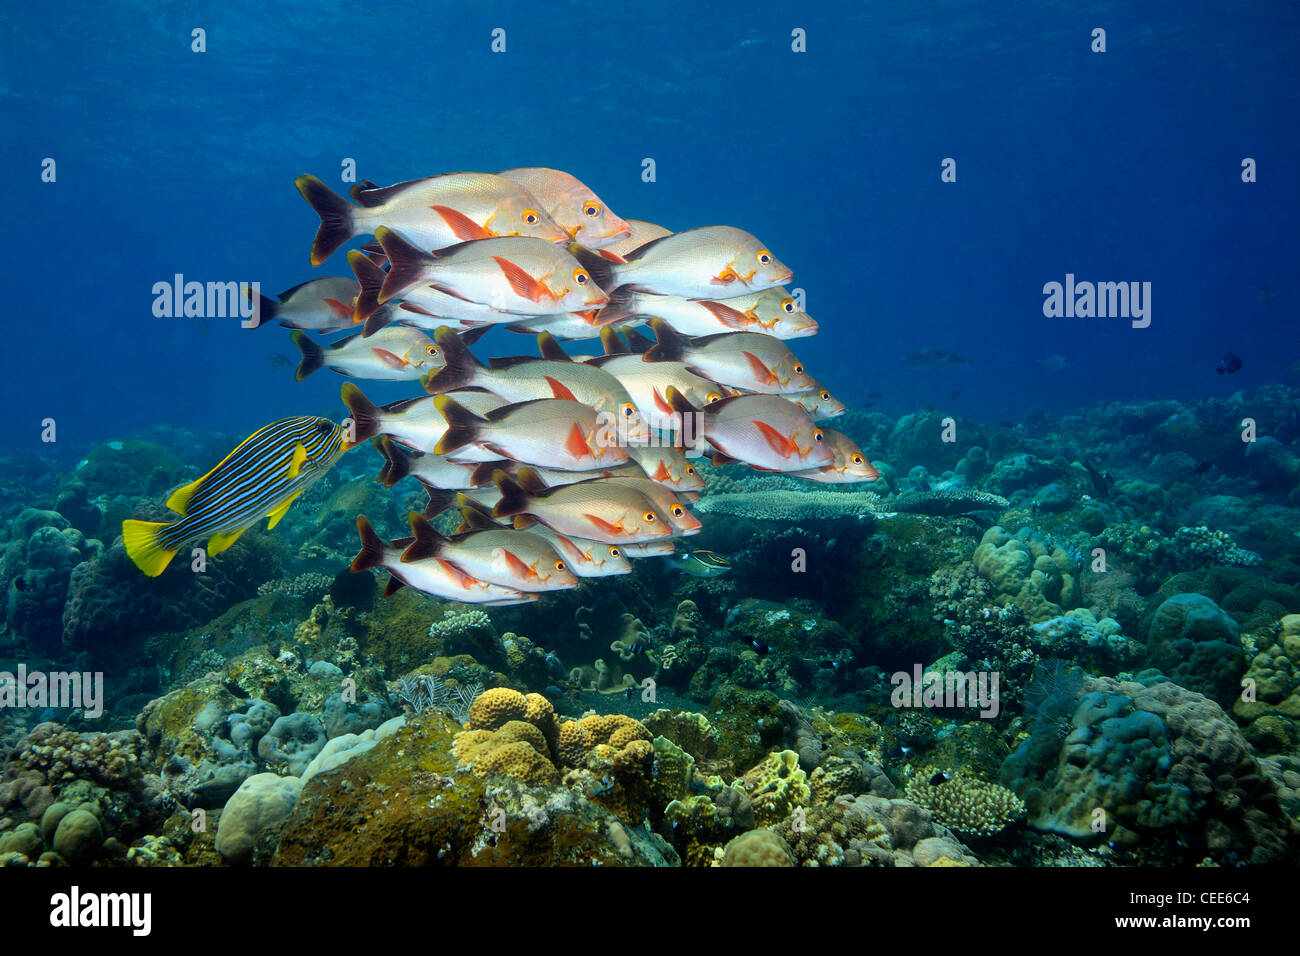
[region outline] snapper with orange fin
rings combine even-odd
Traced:
[[[839,484],[877,481],[880,475],[858,445],[851,438],[833,429],[823,428],[824,442],[831,451],[834,459],[831,464],[808,470],[793,472],[790,476],[822,483]]]
[[[207,556],[215,556],[230,547],[244,532],[263,518],[269,518],[268,530],[275,527],[302,493],[329,471],[350,445],[345,439],[345,430],[330,420],[313,416],[300,416],[271,423],[249,436],[208,473],[171,493],[165,505],[182,516],[175,522],[123,521],[123,545],[134,564],[149,577],[158,577],[182,548],[199,541],[206,541]]]
[[[600,286],[610,292],[620,287],[662,295],[675,295],[690,299],[718,299],[782,285],[793,277],[792,271],[782,263],[756,238],[743,230],[727,226],[711,226],[684,231],[650,241],[627,254],[623,263],[610,262],[593,252],[584,257]]]
[[[484,463],[460,461],[450,461],[440,455],[411,451],[396,443],[389,435],[381,435],[373,440],[374,447],[383,455],[385,462],[376,480],[390,488],[408,476],[437,488],[460,490],[473,488],[490,482],[490,474],[481,482],[475,480],[476,470],[481,467],[494,468],[502,466],[506,462],[496,461]]]
[[[729,397],[699,410],[675,389],[670,389],[668,399],[674,410],[683,415],[683,424],[696,432],[692,437],[705,439],[716,451],[711,460],[715,465],[742,462],[760,470],[779,472],[797,472],[834,464],[834,456],[825,441],[824,433],[799,406],[778,395],[753,394]]]
[[[478,580],[527,592],[542,592],[569,589],[577,586],[578,578],[547,540],[529,531],[504,528],[473,530],[447,538],[440,534],[420,514],[412,513],[407,516],[415,540],[403,551],[402,562],[409,563],[434,558],[444,559]]]
[[[282,293],[275,300],[260,294],[257,301],[259,325],[265,325],[278,320],[281,327],[325,333],[350,329],[356,324],[353,319],[355,301],[360,292],[360,283],[352,277],[323,277],[302,283]],[[253,294],[251,288],[245,291],[251,300]]]
[[[446,419],[434,404],[433,397],[427,395],[378,406],[368,399],[356,384],[349,382],[341,388],[341,398],[348,410],[353,423],[355,440],[359,443],[380,435],[387,435],[397,442],[419,452],[432,453],[448,429]],[[506,404],[506,400],[487,392],[468,391],[454,393],[459,404],[474,414],[483,415]],[[484,455],[480,460],[490,460],[491,456]]]
[[[584,267],[561,246],[538,239],[516,237],[475,240],[427,254],[387,227],[380,227],[375,234],[391,264],[378,296],[379,305],[396,298],[406,298],[408,291],[423,285],[451,296],[490,307],[498,312],[538,315],[601,308],[609,299]]]
[[[625,387],[642,416],[653,429],[670,429],[674,424],[673,411],[665,398],[668,387],[674,387],[694,404],[705,405],[732,394],[717,383],[699,375],[683,361],[667,361],[647,362],[642,356],[631,352],[612,329],[601,331],[601,340],[607,355],[590,359],[585,363],[609,373]]]
[[[439,395],[434,398],[435,406],[448,422],[448,429],[433,449],[435,454],[455,458],[468,446],[494,456],[561,470],[579,471],[602,465],[613,465],[628,460],[626,448],[619,444],[617,431],[609,424],[602,422],[599,413],[590,406],[570,399],[538,399],[502,406],[481,417],[470,412],[449,395]]]
[[[358,516],[357,525],[362,547],[349,566],[355,574],[371,568],[381,567],[389,571],[391,578],[385,592],[386,597],[405,585],[439,598],[467,603],[495,606],[522,604],[538,600],[538,594],[483,581],[468,574],[451,562],[435,556],[418,560],[402,561],[403,554],[416,540],[412,537],[398,540],[385,544],[364,516]]]
[[[633,229],[626,221],[614,214],[602,200],[585,184],[570,174],[559,170],[540,167],[530,167],[506,170],[496,174],[517,183],[537,199],[551,218],[572,239],[588,249],[596,250],[631,237]]]
[[[570,238],[545,212],[536,198],[515,182],[492,174],[470,172],[445,174],[383,187],[368,183],[359,184],[350,191],[356,205],[331,190],[315,176],[303,175],[294,180],[300,193],[322,219],[309,256],[312,265],[320,265],[327,257],[354,237],[371,234],[384,227],[399,231],[410,242],[427,251],[445,248],[464,241],[497,237],[529,236],[547,242],[567,242]]]
[[[572,361],[555,340],[544,333],[537,338],[544,358],[522,357],[492,360],[491,366],[481,364],[450,328],[435,331],[435,341],[443,350],[445,365],[422,380],[426,391],[437,394],[468,389],[483,389],[510,403],[545,398],[558,398],[581,402],[608,416],[611,423],[617,423],[622,444],[644,443],[649,440],[649,429],[627,389],[614,376],[591,364]]]
[[[481,327],[485,330],[494,324],[516,321],[531,317],[498,309],[487,304],[474,302],[429,284],[418,283],[403,290],[401,298],[380,302],[380,296],[388,274],[361,251],[353,250],[346,256],[355,273],[359,288],[354,306],[353,321],[362,324],[363,335],[369,337],[393,323],[401,323],[430,331],[445,326],[461,332]]]
[[[501,494],[501,499],[493,509],[493,517],[513,517],[515,527],[525,528],[536,522],[541,522],[560,534],[581,536],[611,544],[622,544],[668,537],[674,533],[671,523],[649,497],[632,488],[598,479],[549,488],[528,469],[522,469],[515,480],[500,471],[493,478]]]
[[[291,337],[303,355],[294,378],[300,381],[319,369],[326,368],[348,377],[381,381],[406,381],[417,380],[430,371],[442,367],[443,362],[440,349],[430,337],[417,329],[401,326],[390,326],[375,336],[365,338],[358,333],[324,346],[303,331],[295,331]]]
[[[691,339],[683,338],[660,319],[653,319],[650,324],[656,335],[656,344],[644,354],[646,362],[671,361],[682,362],[692,373],[718,383],[756,393],[769,394],[795,393],[813,388],[817,383],[807,372],[803,364],[781,340],[761,333],[745,332],[726,333]]]
[[[628,447],[630,459],[638,464],[648,477],[660,484],[679,493],[700,491],[705,488],[705,483],[697,468],[688,459],[681,448],[669,445],[656,444],[643,446],[633,445]]]
[[[652,317],[661,319],[681,335],[701,336],[733,331],[761,332],[780,339],[791,339],[815,335],[818,329],[817,322],[797,308],[795,299],[783,288],[774,288],[733,298],[710,300],[637,292],[626,286],[611,293],[610,302],[598,312],[598,321],[605,325]]]
[[[623,262],[630,253],[654,240],[673,235],[672,231],[662,226],[644,221],[629,219],[625,220],[631,232],[627,237],[604,244],[597,251],[599,255],[613,262]]]
[[[797,404],[806,411],[815,422],[837,417],[846,413],[847,407],[832,395],[830,391],[818,385],[814,388],[795,393],[785,393],[783,397]]]
[[[528,533],[537,535],[548,541],[557,552],[567,560],[569,569],[580,578],[596,578],[628,574],[633,569],[621,546],[578,536],[563,535],[539,522],[528,527]],[[462,519],[456,530],[458,534],[473,530],[492,529],[502,527],[493,520],[490,509],[485,509],[465,496],[457,496]]]

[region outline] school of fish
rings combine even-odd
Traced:
[[[699,532],[702,524],[687,507],[705,486],[697,464],[736,464],[822,483],[870,482],[879,477],[865,453],[850,438],[821,424],[846,410],[805,368],[786,342],[817,333],[819,327],[785,286],[794,275],[760,240],[737,227],[710,226],[679,231],[617,216],[583,181],[556,169],[524,168],[497,172],[444,174],[385,187],[362,181],[344,198],[310,175],[295,184],[321,219],[309,256],[315,267],[355,238],[370,237],[346,255],[353,276],[315,278],[257,303],[261,325],[278,320],[302,353],[296,379],[326,367],[350,379],[417,382],[423,390],[406,400],[376,406],[352,380],[341,389],[349,417],[339,424],[316,418],[285,419],[255,432],[205,476],[173,493],[166,504],[181,516],[175,523],[124,522],[128,555],[146,574],[157,576],[181,548],[205,539],[214,555],[263,517],[273,527],[297,498],[350,448],[368,441],[383,459],[377,480],[390,487],[410,477],[423,485],[430,499],[424,514],[409,514],[410,536],[385,543],[364,515],[356,518],[361,545],[351,570],[387,569],[389,593],[406,585],[443,599],[485,605],[521,604],[589,578],[630,573],[634,559],[660,555],[684,573],[709,576],[726,572],[727,560],[711,551],[678,551],[679,541]],[[480,360],[471,349],[494,326],[535,337],[538,354]],[[559,342],[600,338],[603,356],[570,356]],[[461,518],[453,532],[440,535],[429,520],[454,508]]]

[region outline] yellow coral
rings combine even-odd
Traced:
[[[486,690],[475,699],[469,709],[470,729],[475,730],[495,730],[510,721],[527,721],[528,701],[524,694],[509,688],[500,687]]]

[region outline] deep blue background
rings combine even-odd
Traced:
[[[72,452],[159,421],[241,434],[284,415],[322,410],[340,417],[339,377],[325,370],[298,384],[267,360],[268,354],[297,355],[284,330],[152,317],[152,283],[171,279],[260,280],[270,294],[317,275],[347,273],[341,253],[314,271],[306,257],[317,219],[291,185],[295,175],[311,171],[338,189],[341,159],[355,157],[362,177],[385,183],[448,171],[545,164],[583,178],[620,214],[679,229],[722,222],[751,230],[794,269],[823,334],[793,344],[814,375],[852,405],[879,390],[879,407],[899,414],[929,402],[978,419],[1017,419],[1036,406],[1059,412],[1106,399],[1201,396],[1286,377],[1299,354],[1295,302],[1300,15],[1294,5],[1006,3],[847,4],[477,3],[464,5],[224,1],[217,4],[30,4],[0,12],[0,102],[7,217],[5,378],[0,450],[39,450],[39,419],[57,418],[61,448]],[[1120,320],[1043,318],[1041,286],[1070,272],[1082,279],[1152,281],[1153,325],[1141,331]],[[902,358],[929,342],[972,358],[969,367],[923,371],[901,369]],[[530,340],[495,330],[483,345],[499,355],[533,351]],[[1226,350],[1244,355],[1246,369],[1228,379],[1213,372]],[[1242,157],[1258,159],[1260,183],[1240,182]],[[958,183],[940,183],[940,160],[958,159]],[[1090,30],[1107,29],[1108,53],[1090,53]],[[207,53],[190,53],[190,29],[207,29]],[[791,28],[807,29],[808,53],[790,52]],[[489,32],[507,29],[508,53],[491,54]],[[40,182],[40,161],[57,159],[58,183]],[[640,181],[642,158],[657,160],[658,182]],[[381,401],[412,390],[362,384]],[[1050,353],[1069,359],[1064,372],[1038,364]]]

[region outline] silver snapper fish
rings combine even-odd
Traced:
[[[367,339],[357,333],[323,347],[303,331],[294,331],[291,337],[302,353],[302,358],[294,376],[299,382],[323,366],[348,377],[384,381],[406,381],[418,379],[427,372],[442,367],[443,363],[440,350],[433,340],[419,330],[403,326],[392,326]]]

